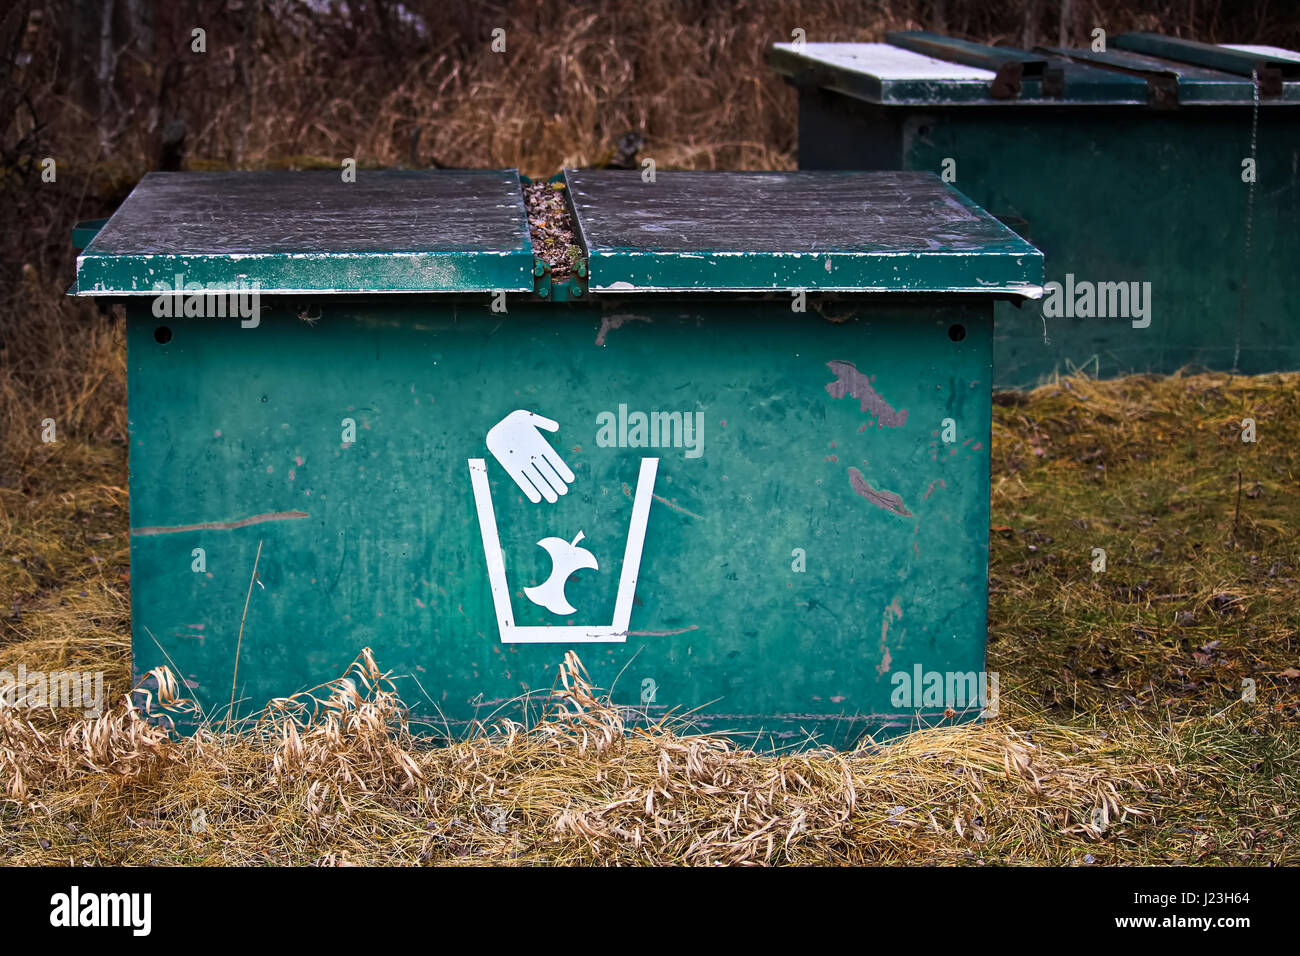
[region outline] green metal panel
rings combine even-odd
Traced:
[[[1083,366],[1102,376],[1143,371],[1169,373],[1187,365],[1255,373],[1300,367],[1300,228],[1300,174],[1291,160],[1300,154],[1300,115],[1261,116],[1258,134],[1260,191],[1252,211],[1248,186],[1240,181],[1241,158],[1249,153],[1249,112],[1216,110],[1195,114],[1185,111],[1149,113],[1130,119],[1100,113],[1086,120],[1041,117],[1030,123],[956,115],[915,122],[906,143],[904,164],[910,168],[937,169],[945,157],[958,157],[959,181],[992,210],[1024,218],[1027,237],[1045,252],[1048,282],[1150,282],[1148,327],[1141,318],[1057,316],[1043,320],[1043,300],[1016,310],[1000,308],[995,362],[999,384],[1030,384],[1048,373]]]
[[[296,293],[532,291],[533,257],[517,170],[412,172],[360,170],[353,183],[332,172],[149,173],[78,257],[78,295],[152,295],[181,281],[217,290],[256,286],[263,294]]]
[[[563,284],[532,256],[516,173],[360,174],[357,185],[296,174],[148,177],[79,259],[79,294],[127,299],[133,626],[136,676],[164,663],[178,670],[209,717],[223,714],[235,674],[240,713],[338,676],[365,645],[399,675],[418,727],[455,736],[477,721],[533,715],[566,651],[578,648],[592,675],[641,721],[686,714],[698,728],[761,735],[760,747],[817,739],[837,745],[950,717],[969,720],[983,708],[992,312],[996,297],[1036,295],[1042,272],[1037,251],[931,175],[661,174],[658,183],[603,173],[568,173],[586,258]],[[157,317],[154,276],[165,268],[224,289],[255,280],[266,295],[255,318]],[[364,291],[439,291],[447,295],[363,295]]]
[[[976,675],[984,666],[989,469],[991,308],[988,297],[865,296],[849,301],[810,299],[808,314],[794,315],[788,302],[620,296],[611,305],[511,302],[508,315],[492,314],[485,297],[316,299],[311,324],[280,308],[265,311],[257,328],[206,318],[158,321],[143,302],[128,308],[133,622],[136,673],[171,661],[210,713],[228,705],[241,617],[256,562],[237,673],[241,712],[336,676],[366,644],[395,673],[420,725],[434,733],[460,733],[470,720],[525,716],[526,698],[549,690],[564,652],[574,648],[615,701],[651,718],[690,713],[704,729],[766,733],[765,742],[790,743],[813,731],[832,744],[937,720],[952,701],[897,697],[912,675]],[[518,410],[553,418],[558,430],[537,432],[573,471],[567,495],[533,504],[488,447],[488,431]],[[474,493],[478,460],[502,552],[515,638],[533,641],[542,626],[592,628],[593,642],[561,632],[557,643],[505,643],[487,571],[483,510]],[[580,571],[563,590],[576,613],[552,613],[527,597],[552,571],[546,554],[579,534],[599,567]],[[636,412],[698,416],[694,438],[665,426],[656,448],[637,444]],[[635,499],[646,508],[643,550],[630,578],[629,619],[617,632],[617,592],[627,578]]]
[[[1027,79],[1039,80],[1035,90],[1042,96],[1059,96],[1063,93],[1064,81],[1063,70],[1056,61],[1040,54],[1003,47],[995,47],[942,36],[924,31],[898,31],[886,33],[885,38],[892,45],[956,63],[961,63],[994,70],[996,75],[989,87],[989,95],[997,100],[1020,97]]]
[[[72,239],[74,250],[80,251],[88,246],[94,237],[107,222],[108,218],[99,218],[80,221],[74,225]]]
[[[814,290],[914,292],[975,292],[1033,296],[1040,293],[1041,257],[1033,247],[932,175],[917,173],[754,173],[662,172],[650,183],[633,171],[568,170],[565,175],[588,260],[590,288],[595,292],[626,292],[651,290],[728,291]]]

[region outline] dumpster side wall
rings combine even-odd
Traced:
[[[310,323],[272,303],[255,329],[216,319],[156,319],[145,305],[128,307],[133,619],[136,675],[171,661],[209,714],[225,714],[246,600],[237,689],[239,714],[338,676],[367,645],[395,676],[420,728],[456,737],[481,720],[534,717],[567,649],[577,649],[596,683],[646,721],[689,712],[694,728],[765,735],[759,745],[796,741],[813,731],[838,746],[940,720],[946,709],[967,720],[981,705],[964,697],[967,676],[983,675],[986,626],[992,305],[982,298],[911,301],[876,295],[792,313],[788,303],[621,298],[614,307],[514,303],[503,317],[475,299],[371,304],[316,301]],[[516,624],[524,627],[610,623],[645,457],[658,459],[628,634],[616,643],[503,643],[487,575],[482,524],[468,465],[484,459]],[[575,474],[571,487],[555,504],[529,502],[484,444],[487,430],[519,408],[554,419],[559,429],[544,436]],[[574,542],[599,564],[561,579],[574,614],[556,614],[526,597],[553,572],[545,539]]]

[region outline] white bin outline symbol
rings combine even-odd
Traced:
[[[486,561],[490,587],[502,643],[626,643],[659,459],[642,457],[611,625],[516,625],[514,618],[485,459],[477,458],[468,460],[469,469]]]

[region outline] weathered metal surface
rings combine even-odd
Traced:
[[[128,308],[134,670],[173,663],[209,714],[227,708],[246,598],[237,692],[240,713],[339,675],[364,645],[395,675],[419,727],[436,734],[462,734],[471,721],[535,715],[566,651],[574,648],[615,701],[651,719],[687,714],[702,729],[765,734],[759,743],[790,744],[812,731],[834,745],[938,720],[949,701],[898,696],[915,674],[977,675],[984,664],[989,470],[991,308],[987,296],[941,302],[886,296],[809,304],[809,314],[793,318],[788,303],[618,297],[613,306],[512,303],[509,315],[493,315],[482,298],[316,300],[312,324],[276,308],[254,328],[207,318],[156,320],[145,302]],[[488,432],[519,409],[553,419],[558,429],[539,433],[574,476],[557,502],[530,501],[489,449]],[[576,613],[556,615],[524,592],[544,585],[549,605],[560,607],[547,553],[585,548],[596,561],[559,589]],[[499,539],[516,643],[504,643],[483,543],[488,522]],[[610,635],[635,527],[634,499],[644,502],[644,540],[627,601],[627,633]],[[679,413],[683,427],[663,427],[656,446],[637,446],[637,413]],[[563,631],[557,643],[536,643],[538,629],[553,625],[607,629],[589,644]],[[954,708],[966,719],[980,709],[974,702]]]
[[[812,290],[930,292],[968,291],[1033,296],[1039,294],[1039,253],[1029,244],[932,175],[911,173],[844,173],[840,174],[661,172],[649,183],[636,171],[568,170],[566,177],[587,257],[592,292],[623,292],[651,290]]]
[[[1041,75],[1048,63],[1042,56],[1013,48],[991,46],[944,36],[926,31],[892,31],[885,34],[886,41],[891,45],[949,61],[994,70],[1008,62],[1022,63],[1024,76]]]
[[[1027,78],[1040,78],[1045,82],[1042,91],[1045,95],[1057,95],[1061,93],[1060,71],[1053,69],[1047,58],[1037,54],[1006,47],[994,47],[944,36],[924,31],[896,31],[886,33],[885,40],[894,46],[951,61],[995,71],[995,76],[989,86],[989,95],[995,99],[1017,98],[1021,94],[1023,80]]]
[[[1155,106],[1251,103],[1254,99],[1252,70],[1258,71],[1263,106],[1300,104],[1300,54],[1271,47],[1194,44],[1146,34],[1128,34],[1114,40],[1113,48],[1104,52],[1043,46],[1031,53],[949,39],[930,34],[887,34],[907,50],[889,44],[839,43],[774,44],[769,53],[769,63],[802,90],[827,89],[871,103],[920,106],[1069,105]],[[1011,65],[1021,72],[1018,91],[995,94],[991,88],[999,75],[993,71]],[[1044,82],[1057,72],[1060,80]]]
[[[1154,95],[1148,100],[1154,105],[1163,106],[1207,104],[1252,103],[1255,95],[1255,84],[1248,78],[1226,72],[1122,50],[1095,52],[1088,49],[1044,48],[1051,52],[1101,67],[1145,78]],[[1293,84],[1287,95],[1300,100],[1300,84]]]
[[[768,55],[769,63],[800,89],[832,88],[849,95],[876,102],[931,102],[936,95],[952,96],[967,100],[988,100],[988,87],[996,75],[993,71],[947,62],[884,44],[807,43],[803,44],[778,43],[772,46]]]
[[[1255,44],[1220,44],[1225,49],[1230,49],[1258,55],[1260,54],[1279,59],[1300,62],[1300,52],[1285,49],[1269,45]]]
[[[1060,91],[1044,91],[1043,75],[1022,77],[1020,92],[1016,98],[996,98],[990,88],[997,76],[996,71],[942,60],[882,43],[774,44],[768,55],[769,63],[800,89],[828,89],[868,102],[901,105],[956,105],[1005,106],[1018,103],[1077,104],[1107,102],[1119,105],[1140,105],[1146,103],[1146,84],[1139,79],[1055,57],[1049,58],[1051,67],[1060,71]]]
[[[159,284],[173,291],[178,273],[183,281],[226,290],[256,284],[262,293],[459,292],[487,290],[532,291],[533,254],[516,170],[412,172],[359,170],[355,182],[344,182],[337,172],[255,172],[149,173],[77,258],[79,295],[157,295]]]
[[[995,380],[999,386],[1028,386],[1078,367],[1103,376],[1140,372],[1170,373],[1184,366],[1259,373],[1300,367],[1300,233],[1300,107],[1284,99],[1261,99],[1255,134],[1256,184],[1243,181],[1243,160],[1251,156],[1253,103],[1154,109],[1103,106],[1026,104],[979,110],[968,105],[914,107],[878,105],[826,90],[804,90],[800,95],[799,161],[803,169],[908,169],[953,172],[955,186],[994,216],[1016,225],[1045,254],[1047,282],[1124,283],[1150,283],[1147,314],[1043,315],[1050,298],[1018,308],[996,307]],[[1170,63],[1180,80],[1199,68]]]
[[[1274,55],[1248,48],[1231,47],[1166,36],[1147,32],[1134,32],[1118,35],[1111,43],[1115,47],[1169,60],[1198,65],[1247,77],[1266,72],[1275,73],[1279,81],[1300,81],[1300,62],[1292,57]]]

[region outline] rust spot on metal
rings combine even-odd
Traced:
[[[857,314],[858,310],[856,306],[849,306],[846,311],[838,312],[833,309],[827,303],[816,302],[813,309],[831,324],[842,324],[850,320]],[[828,258],[827,263],[829,272],[830,261]]]
[[[626,313],[602,315],[600,328],[595,340],[595,346],[605,346],[608,333],[621,327],[625,324],[632,321],[638,321],[650,323],[654,321],[648,316]]]
[[[826,391],[835,399],[841,399],[847,395],[859,401],[861,412],[874,414],[879,425],[894,428],[904,425],[907,417],[907,410],[896,411],[876,392],[867,376],[860,372],[852,362],[836,360],[825,363],[837,377],[836,381],[826,384]]]
[[[176,526],[150,526],[131,529],[131,535],[138,536],[177,533],[200,530],[229,530],[270,521],[299,519],[310,517],[306,512],[295,511],[264,513],[233,521],[223,522],[208,522]]]
[[[848,470],[851,484],[855,492],[865,498],[878,507],[900,516],[912,517],[912,513],[904,506],[901,497],[895,493],[887,491],[879,491],[871,487],[857,468],[851,467]]]

